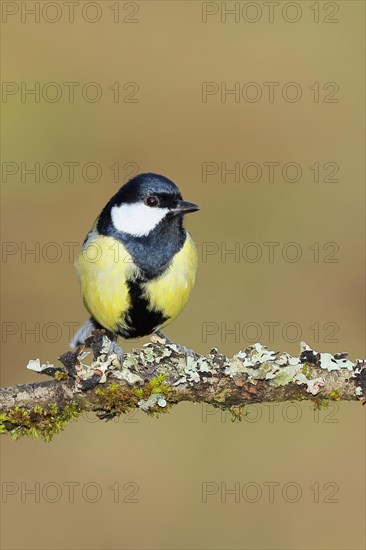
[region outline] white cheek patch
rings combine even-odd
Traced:
[[[124,204],[112,207],[111,212],[111,217],[114,227],[119,231],[127,233],[137,237],[141,236],[145,236],[149,234],[166,215],[170,210],[166,208],[149,207],[143,203],[136,203],[134,204]]]

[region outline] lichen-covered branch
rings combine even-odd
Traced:
[[[47,442],[71,420],[75,419],[84,411],[94,411],[100,419],[108,419],[136,408],[155,416],[168,411],[172,405],[182,401],[201,402],[232,410],[233,418],[241,419],[242,407],[252,403],[312,399],[318,407],[327,400],[352,400],[366,402],[366,363],[363,359],[352,363],[344,353],[333,355],[326,353],[317,353],[302,342],[300,357],[294,357],[286,353],[274,352],[257,343],[229,358],[214,349],[205,357],[187,351],[156,336],[152,336],[152,342],[125,355],[122,364],[115,353],[109,353],[110,342],[103,331],[94,331],[93,335],[75,351],[66,353],[59,358],[63,366],[41,365],[39,360],[29,362],[28,367],[40,373],[52,376],[54,380],[0,389],[0,408],[1,432],[9,434],[14,440],[23,435],[35,437],[42,436]]]

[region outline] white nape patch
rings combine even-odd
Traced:
[[[117,230],[123,232],[130,234],[136,237],[145,236],[149,234],[166,215],[169,211],[169,208],[150,207],[141,202],[137,203],[127,204],[112,207],[111,214],[112,223]]]

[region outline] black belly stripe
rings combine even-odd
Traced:
[[[142,289],[140,283],[138,282],[127,281],[131,301],[132,305],[124,317],[125,322],[127,325],[127,329],[123,327],[118,328],[118,333],[125,338],[136,338],[151,334],[158,327],[168,320],[168,317],[164,316],[162,312],[156,311],[150,311],[148,308],[148,302],[142,295]]]

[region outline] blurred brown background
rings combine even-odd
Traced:
[[[125,179],[137,171],[154,171],[170,177],[181,187],[184,197],[201,205],[203,211],[185,220],[198,245],[201,265],[190,304],[166,332],[171,338],[205,354],[214,344],[229,356],[257,340],[273,349],[297,353],[302,339],[321,351],[349,351],[352,360],[365,355],[364,290],[364,2],[355,1],[298,3],[166,1],[116,2],[76,2],[73,7],[56,2],[2,2],[3,157],[2,200],[2,386],[40,379],[25,367],[30,357],[52,362],[68,347],[69,327],[86,319],[72,258],[100,210]],[[8,549],[168,549],[359,549],[365,547],[365,413],[357,403],[339,403],[315,414],[309,404],[252,407],[243,423],[231,423],[229,417],[206,406],[182,404],[156,421],[139,413],[106,424],[89,416],[70,426],[51,443],[2,440],[2,547]],[[277,163],[271,182],[268,163]],[[35,88],[37,96],[25,94],[25,88]],[[225,175],[234,165],[239,172]],[[26,172],[33,167],[40,176]]]

